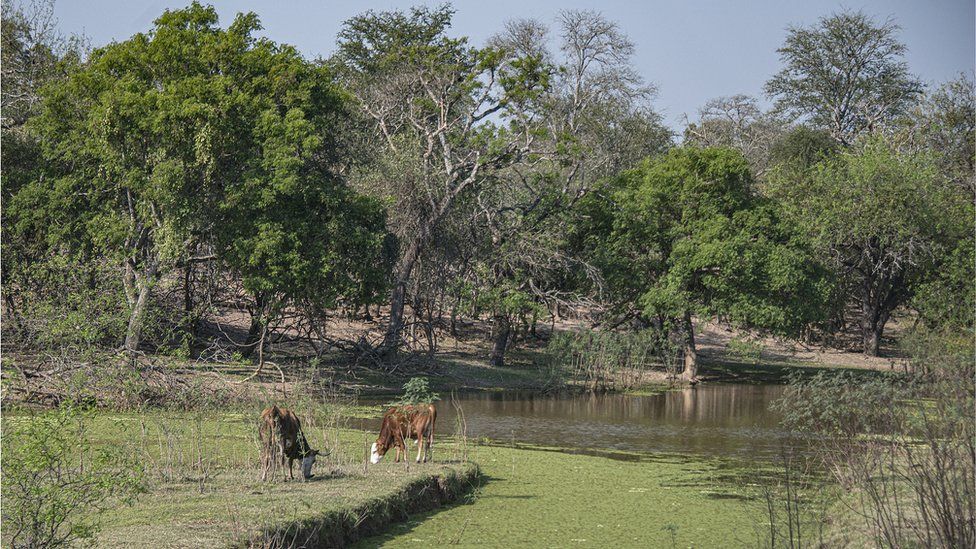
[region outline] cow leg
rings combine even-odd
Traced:
[[[283,477],[284,477],[284,468],[286,460],[285,447],[284,442],[280,441],[277,448],[278,453],[275,457],[275,472],[273,472],[273,478],[275,478],[277,474],[277,469],[281,468]]]
[[[288,460],[288,467],[289,479],[293,481],[294,479],[293,468],[293,464],[294,460],[290,457]]]
[[[262,471],[261,480],[262,482],[266,481],[268,471],[270,467],[269,459],[270,455],[270,452],[266,450],[262,450],[261,461]]]
[[[424,440],[424,436],[418,436],[417,441],[418,447],[418,451],[416,459],[416,462],[419,463],[421,462],[422,455],[424,455],[425,447]],[[426,459],[424,456],[424,462]]]
[[[432,455],[433,433],[433,429],[429,428],[427,435],[425,458],[424,461],[428,461],[428,459],[432,461]]]

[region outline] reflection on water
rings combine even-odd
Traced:
[[[545,396],[516,392],[463,394],[458,397],[466,418],[468,437],[474,438],[486,437],[497,441],[610,451],[655,452],[733,457],[773,457],[786,433],[777,426],[779,416],[768,409],[771,402],[783,394],[785,387],[776,385],[710,384],[648,396],[604,395]],[[438,434],[453,434],[456,416],[448,399],[438,402]],[[376,429],[379,421],[372,421],[363,427]]]

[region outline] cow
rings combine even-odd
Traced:
[[[266,480],[268,473],[276,463],[276,457],[283,467],[287,457],[288,463],[288,471],[290,479],[294,481],[293,466],[294,460],[298,459],[302,460],[301,469],[304,481],[313,477],[311,470],[320,452],[311,448],[301,428],[301,423],[298,417],[289,409],[272,406],[262,411],[259,429],[259,434],[262,445],[262,481]]]
[[[412,438],[418,442],[417,462],[427,462],[431,455],[436,417],[436,407],[432,404],[390,408],[383,416],[379,437],[372,445],[371,450],[370,463],[377,464],[391,447],[396,449],[395,462],[399,462],[401,451],[406,461],[407,455],[405,440]]]

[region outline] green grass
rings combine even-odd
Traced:
[[[296,524],[304,525],[304,534],[316,525],[325,525],[325,530],[352,529],[368,508],[370,516],[365,528],[370,533],[411,509],[403,494],[424,489],[435,476],[447,480],[450,491],[463,492],[459,486],[477,473],[476,467],[442,453],[437,464],[410,464],[409,469],[388,460],[364,470],[363,463],[369,443],[376,435],[341,428],[328,420],[338,413],[364,413],[360,407],[322,406],[304,411],[304,430],[313,448],[332,451],[327,458],[320,457],[315,467],[316,476],[309,482],[260,481],[257,410],[234,413],[213,412],[117,414],[99,413],[84,422],[85,435],[97,445],[121,448],[141,462],[147,489],[132,506],[120,506],[97,517],[102,527],[95,546],[109,547],[208,547],[238,544],[254,539],[267,541]],[[7,414],[2,417],[5,429],[17,423],[31,420],[28,414]],[[296,463],[295,477],[301,478],[300,463]]]
[[[410,502],[404,500],[404,491],[433,475],[468,478],[474,466],[462,463],[460,446],[442,432],[435,448],[436,463],[405,468],[388,458],[364,472],[363,459],[374,434],[340,428],[331,419],[342,413],[366,414],[367,409],[325,406],[300,412],[312,447],[331,449],[332,455],[317,464],[313,482],[260,482],[255,410],[232,413],[191,412],[187,413],[99,414],[88,423],[88,434],[100,444],[123,446],[139,457],[145,467],[149,489],[132,507],[121,507],[103,515],[99,547],[191,547],[228,545],[258,538],[292,524],[350,525],[360,519],[352,511],[370,509],[372,514],[387,517],[366,529],[371,532],[405,516]],[[479,465],[483,474],[476,496],[467,503],[411,517],[387,530],[386,534],[363,541],[360,547],[420,545],[539,546],[615,546],[672,547],[672,536],[679,547],[723,547],[756,544],[756,521],[764,517],[754,492],[740,474],[751,469],[715,459],[656,459],[638,455],[625,456],[633,461],[539,449],[471,445],[468,458]],[[26,416],[7,415],[3,422],[26,421]]]
[[[268,540],[298,524],[320,524],[322,529],[333,530],[340,524],[348,527],[360,519],[357,509],[378,508],[388,499],[396,497],[399,490],[433,475],[455,475],[471,473],[473,466],[454,462],[411,466],[409,471],[391,463],[371,467],[366,474],[345,470],[333,476],[321,472],[309,482],[260,482],[252,471],[223,474],[200,491],[193,483],[181,482],[160,484],[133,506],[118,509],[106,516],[97,545],[107,547],[212,547],[244,543],[248,540]]]

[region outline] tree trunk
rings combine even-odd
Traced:
[[[422,237],[418,236],[409,244],[396,268],[395,280],[390,300],[390,315],[382,346],[385,352],[396,352],[400,346],[406,293],[406,286],[410,279],[412,272],[421,252]]]
[[[155,279],[155,269],[149,266],[146,273],[136,277],[135,282],[137,293],[136,298],[131,308],[124,345],[126,351],[130,356],[134,356],[138,351],[140,343],[150,296],[151,288]]]
[[[249,330],[241,351],[242,358],[249,358],[253,353],[256,346],[260,343],[263,348],[262,336],[267,320],[266,304],[267,300],[263,294],[260,294],[255,297],[255,308],[252,312]]]
[[[496,367],[500,367],[504,366],[504,358],[508,343],[511,328],[509,319],[507,315],[497,312],[494,316],[494,327],[493,344],[490,356],[490,365]]]
[[[685,382],[694,382],[697,378],[698,358],[695,344],[694,329],[690,312],[686,312],[684,318],[684,325],[685,337],[683,349],[684,368],[682,378]]]
[[[194,268],[193,263],[188,261],[184,268],[184,273],[183,288],[184,292],[183,301],[183,325],[185,349],[188,357],[192,355],[194,341],[196,336],[197,320],[194,313],[193,290],[193,278]]]
[[[879,356],[881,340],[885,326],[893,311],[903,299],[905,294],[902,290],[903,276],[900,272],[898,275],[885,279],[876,280],[866,276],[862,282],[861,309],[861,327],[863,347],[863,353],[867,356]]]
[[[874,357],[880,356],[880,343],[886,323],[890,315],[890,311],[879,310],[879,308],[865,305],[861,324],[863,347],[863,354]]]

